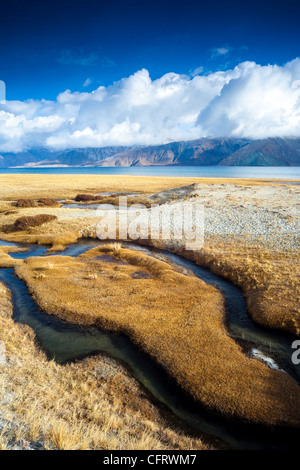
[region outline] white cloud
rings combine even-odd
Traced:
[[[158,144],[176,140],[184,140],[207,136],[226,136],[260,138],[271,136],[300,136],[300,59],[296,59],[282,67],[276,65],[260,66],[253,62],[243,62],[232,70],[192,76],[169,73],[156,80],[151,80],[148,71],[144,69],[107,87],[102,86],[91,92],[72,92],[67,90],[60,94],[55,101],[37,100],[21,101],[8,101],[0,106],[0,151],[19,151],[35,146],[45,146],[51,148],[66,148],[113,145],[150,144]]]
[[[211,51],[211,59],[213,59],[219,56],[223,56],[228,54],[229,53],[231,48],[227,46],[226,47],[222,46],[224,47],[220,47],[212,48]]]
[[[217,54],[222,55],[224,55],[228,53],[229,51],[229,49],[227,48],[221,47],[223,48],[217,48],[216,50]]]
[[[252,62],[246,62],[239,65],[239,77],[225,85],[220,95],[215,97],[209,105],[200,113],[197,123],[205,128],[205,132],[215,135],[228,135],[242,137],[261,138],[279,136],[300,136],[300,86],[296,86],[300,76],[300,59],[295,59],[284,67],[274,66],[268,66],[262,67]]]
[[[189,75],[192,77],[196,77],[195,76],[203,73],[204,69],[204,67],[203,66],[200,66],[196,67],[196,68],[189,71]]]
[[[82,86],[84,87],[88,87],[90,84],[91,86],[92,80],[88,77],[84,82]]]

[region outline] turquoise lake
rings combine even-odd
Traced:
[[[243,178],[252,178],[281,180],[290,179],[300,179],[300,167],[233,167],[211,166],[149,166],[145,167],[79,167],[49,168],[0,168],[0,174],[31,174],[72,175],[76,174],[87,175],[127,175],[173,177],[188,177]]]

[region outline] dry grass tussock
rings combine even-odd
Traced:
[[[83,195],[77,195],[74,200],[84,204],[104,204],[108,205],[119,206],[119,200],[120,194],[118,194],[107,196],[102,196],[82,194]],[[126,200],[128,207],[134,204],[143,204],[144,206],[149,208],[153,202],[147,195],[140,194],[135,196],[126,196]]]
[[[59,207],[47,207],[47,215],[52,216],[52,220],[47,222],[47,225],[29,226],[26,222],[28,217],[30,221],[41,215],[41,207],[26,207],[19,210],[18,215],[26,218],[25,224],[22,223],[22,230],[15,228],[16,216],[14,211],[8,210],[15,206],[15,202],[10,203],[6,201],[0,200],[0,239],[10,242],[49,245],[55,247],[54,251],[62,250],[65,245],[76,243],[88,226],[93,224],[95,227],[95,222],[100,218],[94,218],[92,212],[91,217],[79,217],[86,211],[82,210],[78,210],[75,215],[71,209],[66,209]],[[58,184],[61,190],[63,190],[63,180],[58,179],[61,181],[62,186]],[[44,193],[41,191],[40,195],[35,197],[38,200],[43,200],[39,196]],[[1,187],[1,197],[5,197],[4,192]],[[28,188],[24,187],[25,195]],[[45,180],[45,184],[47,187],[47,181]]]
[[[45,224],[32,227],[27,226],[21,230],[14,227],[16,220],[15,215],[4,216],[0,214],[0,239],[10,242],[20,243],[39,244],[49,245],[54,247],[58,247],[61,252],[65,245],[75,243],[81,236],[81,232],[88,223],[95,223],[95,219],[86,219],[75,218],[64,220],[60,220],[61,211],[68,213],[69,209],[50,208],[46,210],[52,219]],[[29,218],[29,221],[40,215],[40,208],[30,208],[28,209],[22,209],[23,217],[20,219]]]
[[[36,201],[29,199],[18,199],[16,203],[16,207],[20,208],[24,208],[37,207],[37,205]]]
[[[199,439],[194,439],[169,426],[163,417],[165,412],[158,410],[135,380],[115,361],[101,355],[75,363],[63,366],[47,360],[43,353],[36,346],[33,332],[28,327],[17,324],[11,319],[12,311],[9,291],[0,283],[0,341],[4,341],[6,346],[7,360],[6,365],[0,365],[0,417],[6,424],[0,432],[0,449],[10,448],[21,439],[31,442],[39,442],[47,449],[123,449],[205,449],[208,447]]]
[[[14,229],[17,230],[26,230],[31,227],[37,227],[57,219],[58,218],[54,215],[46,214],[39,214],[35,216],[24,216],[17,219],[16,220],[14,224]]]
[[[282,372],[272,370],[262,363],[245,356],[239,346],[228,336],[224,323],[224,307],[222,295],[215,289],[196,278],[176,272],[170,265],[141,253],[113,245],[94,249],[76,258],[64,257],[51,257],[52,268],[44,279],[38,279],[34,276],[50,261],[46,258],[32,258],[16,268],[17,274],[26,281],[37,303],[48,313],[68,321],[84,325],[94,324],[112,330],[124,332],[167,370],[185,390],[206,406],[228,415],[232,415],[252,421],[277,425],[284,424],[300,426],[300,390],[295,381]],[[137,272],[147,274],[135,276]]]
[[[36,201],[32,199],[26,199],[22,198],[24,199],[18,199],[15,205],[18,208],[22,208],[43,207],[55,207],[59,206],[59,203],[55,200],[48,198],[41,198],[37,201]]]
[[[91,195],[89,194],[78,194],[75,198],[74,200],[77,202],[83,202],[98,201],[100,198],[101,200],[100,196]]]
[[[55,207],[59,205],[59,204],[56,200],[49,198],[40,198],[38,201],[38,205],[40,206],[51,207]]]

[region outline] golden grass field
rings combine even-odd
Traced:
[[[30,328],[16,323],[11,319],[12,309],[9,292],[0,283],[0,340],[6,344],[7,366],[0,366],[0,418],[8,423],[0,434],[0,450],[8,449],[8,442],[34,442],[39,441],[47,449],[71,450],[76,449],[108,449],[112,450],[149,449],[206,449],[210,447],[197,438],[190,437],[188,432],[179,431],[166,412],[151,402],[142,388],[121,365],[112,360],[100,355],[72,364],[62,366],[48,360],[35,342],[34,334]]]
[[[0,267],[16,267],[18,275],[24,278],[36,300],[49,314],[55,314],[69,321],[84,324],[97,324],[110,329],[125,331],[132,339],[167,369],[180,385],[206,406],[223,413],[256,422],[300,426],[300,387],[288,375],[270,369],[259,361],[246,357],[239,346],[230,338],[225,328],[223,299],[219,293],[198,279],[178,273],[168,265],[125,249],[110,247],[109,254],[117,259],[115,264],[93,259],[103,254],[101,250],[92,251],[75,259],[67,257],[33,258],[25,263],[11,259],[8,248],[0,247]],[[78,193],[90,194],[107,191],[139,192],[145,197],[152,193],[197,182],[213,185],[229,183],[246,187],[272,185],[272,182],[245,180],[225,180],[178,178],[163,178],[91,176],[66,176],[0,175],[0,239],[15,242],[48,244],[58,251],[82,237],[95,237],[95,218],[72,209],[48,207],[16,208],[14,203],[21,198],[39,199],[45,197],[57,199],[74,199]],[[300,323],[299,302],[299,251],[288,252],[263,246],[259,239],[248,241],[246,237],[229,238],[225,241],[216,236],[206,238],[204,247],[197,253],[187,252],[181,244],[175,246],[165,241],[147,243],[175,252],[211,269],[241,287],[246,295],[249,312],[255,321],[263,325],[299,334]],[[41,214],[56,215],[58,219],[39,227],[32,227],[23,231],[17,231],[12,228],[16,218],[23,216],[35,216]],[[180,445],[205,447],[200,441],[175,438],[168,442],[169,449]],[[65,369],[73,371],[64,374],[65,380],[79,384],[82,376],[76,364]],[[30,389],[28,401],[38,399],[30,387],[27,368],[22,380],[22,393]],[[122,448],[134,447],[141,435],[131,429],[132,441],[122,441]],[[156,438],[150,431],[152,441],[143,448],[159,448],[165,440]],[[47,362],[44,357],[42,369],[51,368],[62,371],[63,367]],[[94,359],[88,359],[80,369],[86,375]],[[81,430],[87,424],[78,417],[73,427]],[[136,271],[148,274],[149,279],[131,277]],[[53,383],[57,382],[57,390],[62,390],[58,375],[53,375]],[[84,398],[79,386],[77,400],[78,406]],[[160,432],[167,428],[165,423],[159,423]],[[119,264],[118,258],[124,258],[127,264]],[[91,413],[89,421],[91,427],[94,421]],[[64,425],[68,422],[63,414],[62,421]],[[152,420],[157,426],[157,414]],[[124,307],[120,315],[120,302]],[[8,330],[3,326],[4,337]],[[90,439],[88,446],[95,447]],[[53,405],[53,419],[56,417]]]
[[[225,184],[232,183],[244,186],[249,184],[260,186],[260,185],[273,184],[272,180],[263,180],[224,178],[201,178],[157,177],[122,176],[98,175],[73,175],[69,176],[65,175],[17,175],[0,175],[1,200],[10,201],[14,201],[20,198],[34,198],[39,199],[43,197],[58,199],[73,199],[77,194],[82,193],[112,192],[119,191],[147,193],[153,193],[172,188],[188,185],[192,183],[213,184]]]
[[[25,280],[35,300],[44,310],[65,320],[83,325],[96,325],[110,330],[123,332],[158,362],[196,399],[208,407],[228,415],[234,415],[247,420],[272,424],[300,424],[300,393],[298,385],[286,374],[271,370],[266,366],[246,357],[239,346],[228,335],[224,326],[224,309],[223,300],[220,293],[200,280],[177,272],[167,264],[143,254],[113,244],[91,250],[75,259],[70,257],[30,258],[16,268],[17,275]],[[291,399],[286,400],[287,393]]]
[[[63,208],[41,207],[13,210],[15,201],[21,197],[38,198],[44,196],[55,197],[59,199],[70,198],[81,192],[120,191],[141,191],[146,196],[145,190],[147,186],[147,193],[184,185],[192,182],[187,178],[149,178],[141,177],[75,176],[66,181],[66,177],[56,176],[9,175],[9,178],[2,175],[3,185],[1,189],[0,212],[0,239],[24,243],[52,244],[54,251],[61,251],[66,244],[75,243],[80,237],[96,237],[95,228],[97,221],[91,216],[81,216],[86,211],[78,210],[75,216],[71,216],[72,211]],[[176,250],[186,257],[192,257],[195,261],[210,267],[242,288],[246,296],[249,310],[253,318],[260,324],[285,330],[299,335],[300,323],[300,295],[299,287],[300,267],[298,251],[287,252],[272,248],[272,239],[250,241],[244,236],[232,240],[228,236],[226,241],[213,237],[206,237],[206,242],[201,252],[195,254],[185,253],[180,245]],[[17,218],[24,216],[36,216],[42,213],[57,216],[58,220],[42,226],[30,228],[24,231],[17,231],[12,228]],[[238,185],[262,185],[261,181],[237,180],[223,180]],[[0,263],[14,263],[5,255],[0,255]],[[156,245],[169,249],[167,241],[161,241]],[[205,184],[214,184],[216,180],[202,179]],[[24,176],[26,185],[20,186]],[[295,204],[299,198],[295,192]],[[236,204],[234,196],[232,204]]]
[[[246,298],[248,310],[254,320],[261,325],[267,327],[285,331],[300,336],[300,287],[299,283],[300,275],[299,253],[294,251],[288,253],[270,250],[252,244],[248,245],[239,240],[225,242],[221,240],[212,238],[207,240],[202,250],[198,252],[188,251],[181,247],[174,249],[163,242],[154,242],[155,246],[173,251],[198,264],[209,268],[214,272],[228,279],[243,289]]]

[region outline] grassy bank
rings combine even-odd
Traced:
[[[6,364],[0,365],[0,449],[20,448],[69,449],[127,449],[204,449],[209,448],[200,439],[189,437],[188,432],[183,433],[177,429],[166,412],[152,403],[145,392],[126,370],[118,362],[103,355],[99,355],[76,363],[63,366],[48,360],[35,342],[35,335],[28,327],[15,323],[12,319],[12,308],[9,291],[0,282],[0,341],[4,341],[6,348]]]
[[[94,249],[74,259],[69,257],[31,258],[16,268],[17,275],[25,280],[36,301],[47,313],[58,316],[67,321],[83,325],[96,325],[111,330],[124,332],[168,371],[186,391],[208,408],[251,421],[273,425],[300,425],[300,390],[295,381],[282,372],[271,370],[265,365],[244,355],[240,347],[229,336],[224,325],[224,310],[223,299],[217,290],[196,278],[176,272],[169,264],[114,244]]]
[[[201,266],[207,267],[217,274],[229,280],[242,289],[246,297],[248,310],[255,322],[266,327],[285,331],[300,336],[300,288],[299,284],[300,272],[299,253],[295,251],[289,253],[265,249],[256,245],[248,245],[237,239],[226,243],[216,237],[206,241],[205,246],[197,252],[188,251],[180,244],[175,245],[164,241],[141,243],[153,245],[161,249],[165,249],[180,255],[192,261]]]

